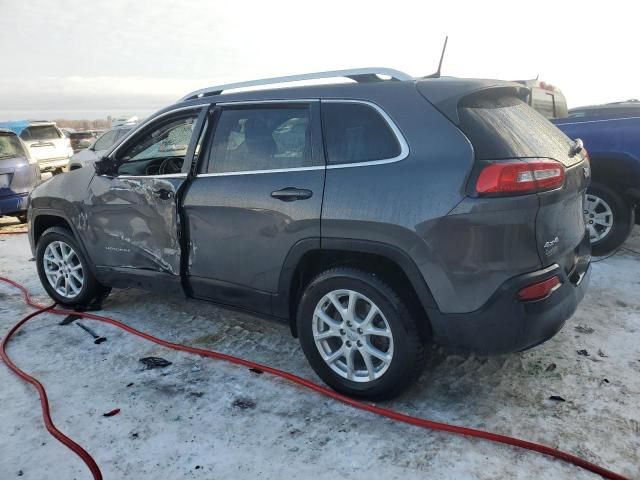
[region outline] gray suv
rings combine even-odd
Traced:
[[[513,352],[530,348],[552,337],[574,312],[587,287],[590,270],[590,248],[582,213],[590,169],[580,143],[572,141],[524,102],[529,90],[521,84],[487,80],[444,78],[417,79],[390,69],[358,69],[218,86],[197,91],[150,117],[95,165],[53,178],[33,192],[29,208],[30,240],[42,285],[58,303],[83,307],[106,296],[112,287],[138,287],[162,293],[173,291],[288,322],[313,368],[328,385],[345,394],[374,399],[391,398],[411,383],[421,372],[432,343],[486,354]],[[239,88],[340,75],[355,82],[237,92]]]

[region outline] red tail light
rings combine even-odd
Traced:
[[[563,185],[565,176],[565,167],[559,162],[547,159],[538,159],[530,161],[509,161],[492,163],[484,167],[479,176],[476,183],[476,190],[480,195],[493,194],[519,194],[530,193],[554,189]]]
[[[521,289],[518,293],[518,300],[523,301],[532,301],[544,299],[553,293],[562,284],[557,275],[546,280],[532,284]]]

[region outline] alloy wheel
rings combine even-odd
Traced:
[[[45,274],[49,283],[56,293],[66,298],[73,298],[80,294],[84,284],[85,279],[82,264],[76,252],[69,244],[59,240],[49,243],[45,249],[43,257],[43,265]]]
[[[378,379],[388,370],[393,358],[394,341],[389,323],[378,306],[367,297],[353,290],[342,289],[329,292],[320,299],[315,308],[312,325],[312,331],[316,347],[325,363],[336,373],[342,377],[355,382],[368,382]]]
[[[599,197],[591,194],[587,194],[586,198],[584,214],[585,218],[585,222],[589,231],[590,239],[591,243],[595,243],[602,240],[609,234],[613,227],[613,213],[609,204]]]

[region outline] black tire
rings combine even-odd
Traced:
[[[611,253],[623,244],[629,236],[635,223],[634,211],[631,205],[619,194],[607,186],[597,183],[592,183],[588,189],[586,194],[602,199],[609,207],[612,213],[613,223],[610,231],[602,238],[596,241],[592,241],[592,253],[596,256],[602,256]],[[589,226],[590,219],[587,213],[585,220]]]
[[[16,216],[16,217],[21,224],[23,224],[27,223],[27,213],[22,213],[17,215]]]
[[[426,362],[428,350],[407,305],[395,291],[377,276],[354,268],[338,267],[323,272],[310,281],[299,302],[297,313],[297,330],[302,348],[311,366],[324,382],[337,391],[353,397],[380,400],[388,399],[398,395],[418,378]],[[341,289],[354,291],[370,299],[384,315],[393,337],[393,353],[389,365],[379,378],[359,382],[351,380],[335,372],[323,359],[315,342],[313,334],[314,311],[319,302],[330,292]],[[347,342],[339,337],[332,337],[332,341],[339,342],[344,346]],[[364,356],[357,354],[363,364]]]
[[[50,297],[55,301],[60,304],[68,306],[87,306],[96,300],[102,300],[109,294],[110,288],[103,286],[97,281],[90,268],[89,263],[86,258],[73,235],[68,229],[60,227],[51,227],[43,232],[38,241],[36,248],[36,261],[38,274],[41,282]],[[75,253],[82,266],[82,271],[84,280],[81,289],[76,295],[64,296],[58,293],[51,285],[45,273],[44,262],[44,254],[47,246],[55,241],[61,241],[67,244]]]

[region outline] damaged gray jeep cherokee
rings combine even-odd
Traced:
[[[136,287],[163,293],[171,291],[287,321],[314,370],[331,387],[350,396],[380,399],[393,397],[414,381],[423,368],[432,343],[487,354],[520,351],[542,343],[557,333],[582,300],[590,276],[590,245],[583,218],[584,194],[589,181],[589,164],[580,142],[573,142],[524,102],[526,86],[501,81],[446,78],[417,79],[391,69],[356,69],[219,86],[196,91],[144,121],[92,168],[83,168],[51,179],[32,192],[29,208],[29,235],[42,285],[56,302],[77,307],[105,297],[112,287]],[[355,82],[264,90],[267,84],[326,77],[347,77]],[[264,89],[238,92],[238,88],[259,85]]]

